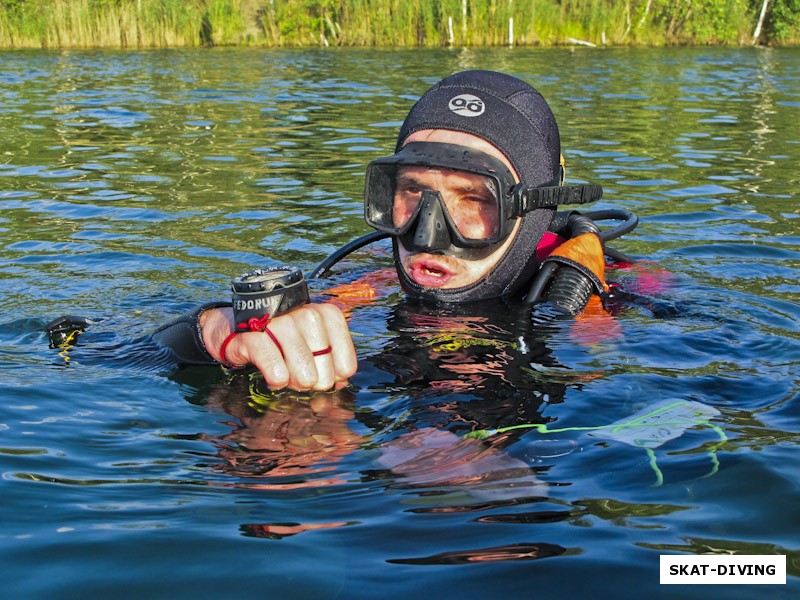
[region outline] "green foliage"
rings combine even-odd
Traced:
[[[204,26],[201,30],[201,37],[203,42],[208,45],[220,45],[235,44],[242,41],[246,38],[246,25],[244,17],[238,6],[229,0],[208,0],[203,22]]]
[[[731,44],[738,44],[743,42],[745,37],[752,32],[753,27],[748,17],[747,4],[744,0],[696,0],[693,4],[696,16],[687,20],[686,31],[689,36],[695,43],[712,44],[720,43]],[[743,25],[751,25],[742,30]]]
[[[768,18],[765,32],[767,39],[779,43],[796,42],[800,37],[800,0],[774,0]]]
[[[501,45],[523,45],[587,43],[599,44],[750,44],[763,0],[415,0],[193,0],[0,0],[0,47],[129,47],[258,44],[267,46],[348,45],[440,46]],[[770,0],[768,13],[758,42],[791,44],[800,42],[800,0]]]

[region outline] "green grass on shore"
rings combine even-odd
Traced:
[[[800,0],[415,0],[189,0],[0,0],[0,48],[185,47],[207,45],[302,46],[443,46],[549,45],[568,44],[626,45],[716,44],[733,45],[765,44],[794,45],[800,42]]]

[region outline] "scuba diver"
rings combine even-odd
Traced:
[[[431,304],[458,305],[502,301],[528,305],[544,301],[554,312],[573,316],[608,296],[610,288],[605,279],[605,256],[626,259],[604,243],[636,227],[636,217],[625,211],[597,211],[585,214],[557,209],[562,205],[591,203],[603,195],[598,185],[566,185],[557,121],[543,96],[527,83],[503,73],[479,70],[453,74],[427,90],[411,109],[400,130],[394,155],[373,161],[367,168],[365,186],[365,220],[376,231],[346,246],[315,270],[311,277],[321,274],[342,256],[377,239],[390,237],[397,276],[406,297]],[[302,273],[295,268],[256,270],[233,280],[233,301],[206,304],[156,330],[153,338],[183,365],[222,365],[236,369],[250,364],[259,370],[270,388],[303,391],[342,389],[357,370],[356,353],[346,318],[335,302],[310,302]],[[612,231],[601,231],[593,221],[610,218],[626,222]]]

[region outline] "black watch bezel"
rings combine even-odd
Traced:
[[[265,316],[271,319],[294,310],[309,302],[308,288],[301,269],[289,266],[281,266],[256,269],[245,273],[233,279],[231,283],[233,312],[236,330],[249,330],[251,319],[263,320]]]

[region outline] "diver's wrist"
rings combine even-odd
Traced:
[[[224,341],[235,329],[233,315],[233,311],[231,307],[224,307],[207,310],[201,313],[198,318],[198,328],[202,342],[208,353],[216,362],[223,363],[220,350]]]

